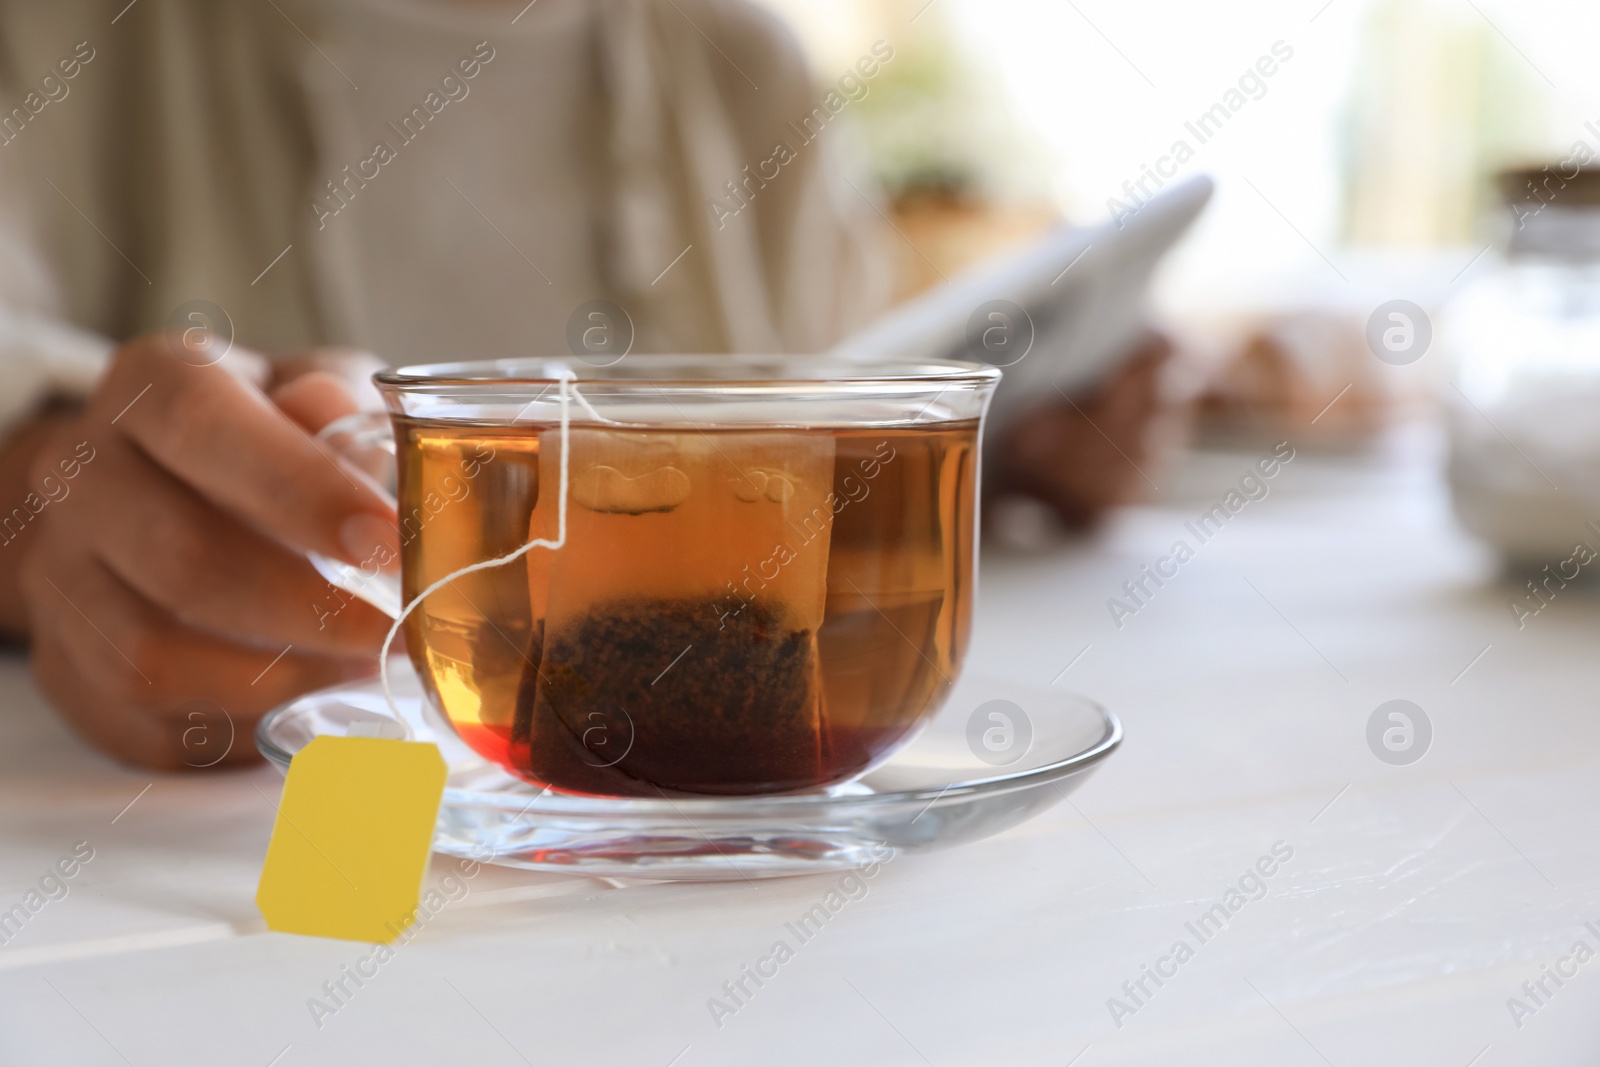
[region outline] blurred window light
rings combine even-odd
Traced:
[[[1176,311],[1250,306],[1290,286],[1339,287],[1339,272],[1325,261],[1363,249],[1456,249],[1487,239],[1489,219],[1498,208],[1486,176],[1506,164],[1566,156],[1588,121],[1600,119],[1600,84],[1590,77],[1589,43],[1600,36],[1600,5],[1580,0],[1247,0],[1199,5],[1178,0],[1153,0],[1137,5],[1088,0],[763,0],[797,28],[823,78],[874,38],[888,39],[915,69],[919,50],[954,48],[965,80],[964,95],[922,104],[902,98],[908,119],[897,128],[879,101],[868,141],[906,161],[918,152],[953,157],[962,137],[976,137],[969,155],[984,162],[978,185],[993,196],[1043,197],[1080,221],[1103,221],[1143,178],[1146,191],[1184,173],[1212,172],[1221,194],[1164,279],[1162,302]],[[1275,46],[1293,56],[1261,77]],[[1219,103],[1246,103],[1200,126]],[[895,173],[894,164],[873,160],[881,176]]]

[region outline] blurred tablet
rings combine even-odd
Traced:
[[[1005,369],[990,412],[991,427],[1008,421],[1023,408],[1068,394],[1101,378],[1132,351],[1146,328],[1144,313],[1149,281],[1159,261],[1199,215],[1213,193],[1212,179],[1201,175],[1166,188],[1131,215],[1093,227],[1060,226],[1022,248],[1002,254],[897,307],[835,347],[831,354],[843,358],[950,358],[984,362]]]

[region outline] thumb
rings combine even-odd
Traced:
[[[361,406],[342,380],[334,374],[321,370],[308,372],[270,390],[269,397],[282,412],[311,434],[315,434],[337,419],[360,412]]]

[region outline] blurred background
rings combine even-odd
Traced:
[[[1564,156],[1587,120],[1600,115],[1600,85],[1588,77],[1587,45],[1600,26],[1600,8],[1570,0],[1349,0],[1199,5],[1163,0],[1133,6],[1090,0],[765,0],[803,34],[820,75],[847,69],[865,41],[893,37],[898,59],[876,82],[865,112],[875,169],[909,209],[929,194],[951,194],[995,212],[997,228],[1013,232],[1022,216],[1102,220],[1109,197],[1126,197],[1122,185],[1167,151],[1183,130],[1279,40],[1294,50],[1266,90],[1181,169],[1216,175],[1221,193],[1162,286],[1161,306],[1168,311],[1211,315],[1293,301],[1337,279],[1306,241],[1347,258],[1390,253],[1420,273],[1463,266],[1489,233],[1495,199],[1488,175],[1504,165]],[[1289,218],[1304,240],[1250,188],[1251,182]],[[916,15],[911,36],[897,31]]]
[[[1345,450],[1370,447],[1398,425],[1448,427],[1456,509],[1470,527],[1514,557],[1549,555],[1600,507],[1591,471],[1600,466],[1590,357],[1595,249],[1582,235],[1590,185],[1545,176],[1537,199],[1527,176],[1495,181],[1508,168],[1560,166],[1568,179],[1600,149],[1600,90],[1588,51],[1600,28],[1600,5],[1569,0],[1314,0],[1202,4],[1163,0],[1133,5],[1095,0],[763,0],[800,30],[820,78],[847,69],[866,41],[889,38],[898,53],[854,113],[861,146],[891,200],[903,235],[900,292],[908,294],[1026,237],[1058,220],[1103,224],[1142,176],[1161,184],[1203,172],[1218,180],[1216,199],[1158,278],[1152,313],[1180,348],[1169,383],[1202,443],[1295,432],[1297,444]],[[1398,299],[1422,309],[1429,350],[1394,366],[1374,358],[1366,333],[1377,308]],[[1276,72],[1247,82],[1245,103],[1202,144],[1189,125],[1273,54]],[[1519,228],[1504,191],[1535,205],[1557,200],[1537,228]],[[1194,150],[1168,179],[1151,170],[1181,139]],[[1511,503],[1529,513],[1512,522],[1502,514]]]

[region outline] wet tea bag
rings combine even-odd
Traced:
[[[718,431],[573,428],[570,434],[570,485],[566,542],[560,550],[527,556],[529,592],[536,628],[543,622],[519,698],[514,742],[527,745],[530,775],[565,788],[653,796],[665,791],[728,793],[791,788],[813,778],[826,741],[816,638],[824,617],[833,496],[834,439],[828,431]],[[559,500],[542,492],[530,520],[530,537],[553,536]],[[539,461],[541,485],[556,485],[561,446],[550,434]]]

